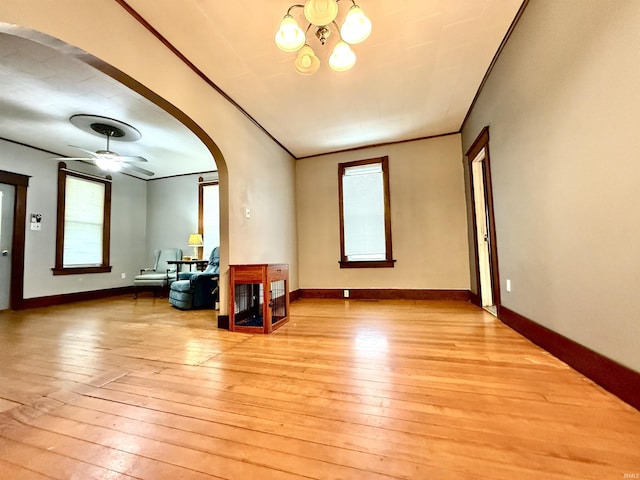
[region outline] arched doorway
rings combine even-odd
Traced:
[[[82,62],[95,70],[97,75],[102,75],[118,82],[135,92],[179,121],[182,125],[196,136],[215,161],[220,181],[221,209],[226,208],[227,182],[227,171],[223,155],[211,137],[194,121],[182,111],[125,73],[91,55],[45,34],[24,28],[19,28],[0,23],[0,34],[8,34],[37,43],[47,48],[55,50]],[[221,252],[224,263],[227,250],[228,216],[221,211],[220,215],[221,235]],[[14,246],[14,251],[23,256],[15,260],[24,264],[25,241],[24,226],[18,230],[23,233],[21,243]],[[23,299],[21,288],[12,288],[13,308],[20,308]],[[23,278],[13,277],[11,284],[23,286]],[[26,222],[26,210],[18,221]],[[22,269],[14,269],[15,276],[23,273]],[[45,133],[43,128],[33,132],[41,135]],[[52,124],[57,120],[53,116],[47,120]],[[226,289],[222,288],[221,297]],[[226,301],[221,304],[226,306]]]

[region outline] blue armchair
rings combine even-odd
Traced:
[[[179,274],[178,280],[171,283],[169,294],[169,300],[170,304],[179,309],[183,310],[205,308],[212,308],[218,296],[219,264],[219,247],[215,247],[212,251],[209,258],[209,263],[204,271],[195,273],[187,272],[183,272]]]
[[[170,284],[176,279],[176,269],[175,265],[171,266],[168,262],[182,259],[182,250],[173,248],[168,249],[154,250],[154,263],[152,268],[145,268],[140,271],[140,274],[134,277],[134,298],[137,298],[138,288],[153,288],[155,297],[155,290],[158,289],[162,292]]]

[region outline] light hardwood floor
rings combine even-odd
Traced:
[[[136,302],[128,296],[0,315],[0,479],[259,479],[465,479],[554,480],[639,478],[640,470],[640,413],[547,354],[478,308],[464,302],[300,300],[291,305],[291,321],[269,337],[217,330],[213,311],[178,312],[164,300],[141,296]]]

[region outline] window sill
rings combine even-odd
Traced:
[[[111,272],[112,268],[111,266],[91,266],[89,267],[82,267],[52,268],[53,275],[65,275],[84,274],[103,273],[107,273]]]
[[[377,260],[375,261],[339,261],[340,268],[393,268],[396,260]]]

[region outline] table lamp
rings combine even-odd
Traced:
[[[203,238],[201,234],[197,233],[189,234],[188,245],[194,247],[194,254],[193,259],[199,259],[198,250],[199,247],[203,247]]]

